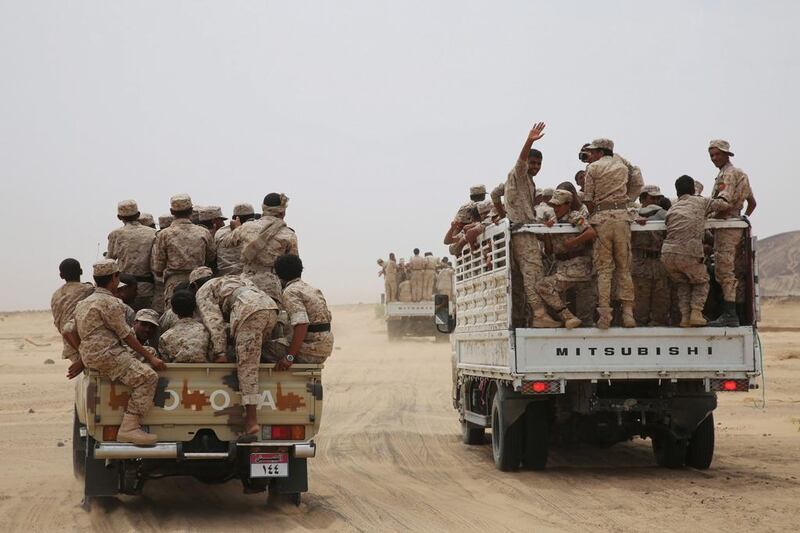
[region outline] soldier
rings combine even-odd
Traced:
[[[436,275],[436,270],[438,262],[437,258],[430,252],[425,252],[424,256],[425,264],[425,268],[423,272],[423,290],[422,295],[424,300],[428,300],[432,299],[435,287]]]
[[[383,259],[379,260],[379,264],[381,265],[381,272],[378,274],[384,276],[384,287],[386,302],[397,301],[397,295],[398,283],[397,274],[398,268],[394,253],[390,253],[388,262],[383,262]]]
[[[177,314],[170,308],[167,308],[161,316],[159,320],[159,332],[162,334],[172,328],[178,322],[179,318]],[[188,281],[182,282],[175,286],[173,293],[183,290],[188,290],[194,292],[189,282]],[[194,319],[198,321],[201,321],[199,314],[195,310]],[[206,267],[204,268],[208,268],[208,272],[212,272],[210,268]]]
[[[582,322],[565,305],[563,295],[568,289],[591,281],[592,275],[591,242],[597,237],[597,233],[589,224],[583,212],[572,210],[573,195],[569,190],[556,189],[553,194],[549,203],[556,215],[544,224],[551,227],[555,222],[568,223],[580,230],[580,235],[562,234],[549,235],[548,247],[554,253],[556,261],[554,274],[545,277],[537,283],[536,289],[541,299],[563,319],[565,327],[570,329],[580,326]]]
[[[133,324],[133,330],[138,341],[144,346],[157,346],[158,331],[159,325],[159,315],[154,309],[142,309],[135,313]]]
[[[199,225],[207,228],[212,235],[215,235],[217,231],[225,226],[225,221],[228,218],[223,216],[221,207],[217,206],[206,206],[201,209],[199,213]]]
[[[156,232],[153,228],[143,225],[139,222],[140,213],[137,204],[134,200],[124,200],[118,204],[118,217],[123,223],[123,227],[113,230],[108,236],[108,245],[106,257],[110,259],[116,259],[122,272],[133,275],[139,283],[137,296],[135,301],[130,304],[136,310],[150,307],[153,298],[154,286],[154,279],[151,270],[151,256]]]
[[[418,248],[413,249],[413,256],[410,260],[409,265],[411,272],[411,280],[412,300],[417,303],[423,299],[424,281],[424,273],[427,263],[425,259],[419,255],[420,252]]]
[[[241,261],[241,245],[234,245],[222,239],[232,231],[231,226],[227,226],[217,230],[214,236],[217,248],[217,271],[219,275],[230,275],[241,274],[243,269]],[[242,203],[234,206],[232,219],[244,224],[254,220],[254,209],[252,205],[248,203]]]
[[[149,213],[141,213],[138,220],[141,225],[152,228],[152,229],[156,229],[156,227],[153,215]]]
[[[126,321],[132,327],[135,320],[136,311],[132,308],[132,303],[136,300],[138,292],[138,284],[135,277],[126,273],[119,273],[119,281],[113,295],[120,299],[126,307],[125,311]]]
[[[275,369],[286,370],[294,363],[309,364],[323,364],[333,351],[334,338],[331,329],[331,321],[332,317],[322,292],[301,279],[303,267],[301,259],[295,255],[287,254],[278,258],[275,264],[276,272],[284,285],[283,294],[284,305],[293,329],[292,341],[288,349],[288,354],[276,362]]]
[[[542,152],[531,148],[532,144],[543,137],[545,124],[540,122],[534,125],[527,137],[514,168],[509,172],[506,182],[495,188],[491,195],[496,212],[500,218],[507,216],[512,225],[535,223],[535,205],[536,188],[533,180],[540,170],[542,163]],[[543,267],[541,253],[538,240],[534,233],[511,233],[511,249],[514,269],[521,273],[526,304],[533,311],[533,327],[558,327],[560,323],[552,319],[547,313],[536,290],[536,285],[543,275]],[[505,206],[499,199],[505,195]]]
[[[74,312],[76,304],[94,292],[94,286],[90,283],[81,283],[80,278],[82,271],[79,261],[68,257],[59,264],[59,276],[66,282],[53,293],[51,300],[51,308],[55,327],[62,336],[63,347],[62,352],[62,358],[71,361],[67,376],[71,379],[84,370],[77,347],[77,344],[70,340],[69,333],[74,332]]]
[[[151,304],[152,309],[161,314],[164,312],[164,283],[163,276],[153,274],[154,280],[153,298]],[[156,233],[158,236],[158,232],[170,226],[174,218],[172,215],[162,215],[158,217],[158,223],[159,229]],[[153,249],[155,249],[155,240],[154,238]]]
[[[191,272],[190,282],[196,293],[196,300],[199,313],[210,335],[214,362],[226,362],[227,341],[225,316],[229,316],[231,336],[234,340],[237,364],[237,373],[242,402],[245,407],[245,425],[243,439],[249,440],[260,437],[260,427],[257,421],[257,407],[260,400],[258,368],[264,338],[269,339],[277,320],[279,308],[275,301],[257,287],[252,281],[241,276],[225,276],[212,279],[212,271],[207,267],[199,267]]]
[[[711,214],[712,218],[728,219],[740,217],[744,202],[747,202],[746,216],[750,216],[756,207],[756,203],[747,174],[732,165],[729,158],[733,156],[728,142],[723,140],[711,140],[708,150],[712,162],[719,170],[712,191],[712,198],[726,200],[729,205],[726,209],[719,209]],[[738,280],[735,271],[735,259],[744,234],[743,229],[725,228],[714,231],[714,249],[715,277],[723,291],[723,311],[720,317],[708,325],[736,327],[740,324],[736,308],[736,300]]]
[[[77,332],[81,340],[79,349],[83,363],[87,368],[95,370],[108,379],[122,383],[131,388],[130,396],[117,436],[117,441],[138,444],[155,444],[158,436],[142,431],[139,421],[152,406],[158,377],[155,370],[165,370],[165,363],[155,356],[155,349],[142,347],[125,320],[123,303],[112,294],[118,284],[118,268],[116,260],[105,259],[93,265],[93,275],[97,287],[94,292],[76,305],[75,318]],[[151,366],[142,363],[135,357],[136,352]]]
[[[194,319],[196,307],[196,300],[193,292],[189,290],[178,290],[173,295],[171,302],[171,308],[179,319],[172,327],[161,336],[158,344],[160,353],[166,362],[185,363],[204,363],[210,360],[211,352],[210,334],[203,324]]]
[[[633,284],[630,272],[631,264],[631,253],[630,249],[631,231],[630,226],[631,218],[627,210],[629,171],[619,158],[614,158],[613,141],[606,139],[596,139],[586,148],[589,162],[585,176],[585,192],[584,197],[591,214],[589,221],[595,228],[597,239],[594,245],[594,267],[597,273],[598,299],[598,316],[597,327],[607,330],[612,320],[611,295],[612,280],[616,275],[618,299],[622,302],[622,318],[623,326],[628,328],[637,326],[633,314]]]
[[[281,255],[288,253],[298,254],[298,244],[295,232],[287,226],[284,220],[289,198],[282,194],[272,193],[265,196],[262,207],[263,216],[259,220],[246,224],[236,220],[231,221],[231,232],[220,241],[225,246],[242,246],[241,258],[243,266],[243,275],[254,282],[256,286],[276,302],[281,303],[281,289],[280,282],[274,272],[274,261]]]
[[[668,314],[670,307],[670,290],[667,273],[660,259],[664,233],[659,231],[632,232],[631,241],[632,258],[631,273],[634,286],[634,318],[639,326],[668,326]],[[667,212],[658,204],[664,196],[656,185],[648,185],[643,188],[639,198],[641,206],[638,210],[637,224],[645,225],[648,220],[664,220]]]
[[[443,267],[438,273],[436,279],[436,294],[443,294],[448,296],[451,301],[454,298],[453,287],[454,270],[450,265],[446,257],[442,259]]]
[[[680,327],[703,326],[707,323],[702,314],[709,288],[709,276],[704,263],[703,239],[705,219],[708,213],[712,211],[725,212],[730,209],[730,205],[725,198],[708,199],[694,194],[695,188],[694,179],[685,175],[677,179],[675,183],[678,199],[666,214],[666,237],[662,246],[661,259],[672,281],[677,284],[678,305],[681,315]]]
[[[175,286],[182,282],[187,281],[192,270],[200,266],[213,263],[216,256],[214,243],[211,235],[206,229],[192,224],[190,218],[192,210],[192,200],[187,194],[174,195],[170,200],[171,212],[175,218],[168,228],[159,231],[156,237],[152,260],[152,270],[156,276],[163,276],[165,287],[164,294],[166,307],[168,306]]]
[[[413,293],[411,281],[407,279],[399,283],[398,288],[398,301],[403,302],[413,302]]]
[[[162,215],[158,217],[158,225],[160,230],[166,229],[166,228],[170,226],[174,219],[175,218],[171,215]]]

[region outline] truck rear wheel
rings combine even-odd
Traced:
[[[687,448],[687,440],[683,439],[678,439],[670,433],[665,434],[652,437],[652,445],[657,464],[660,466],[670,468],[680,468],[684,466],[686,460]]]
[[[688,444],[686,452],[686,465],[698,469],[708,469],[712,461],[715,447],[715,430],[713,413],[707,416],[698,426],[695,430]]]
[[[504,429],[504,418],[505,414],[499,401],[496,397],[492,404],[492,449],[493,457],[496,467],[502,471],[517,471],[520,466],[522,442],[521,426],[518,420]]]
[[[387,336],[390,341],[398,339],[401,335],[401,327],[402,325],[400,321],[394,320],[390,320],[386,322],[387,328]]]
[[[485,443],[485,428],[473,425],[465,421],[461,423],[462,429],[462,443],[470,445],[480,445]]]
[[[523,465],[527,468],[534,470],[544,470],[548,459],[549,431],[549,415],[547,402],[534,402],[528,405],[523,419],[525,424],[524,452],[522,457]]]
[[[81,435],[81,429],[86,427],[80,423],[77,412],[77,408],[74,408],[74,415],[72,441],[73,463],[74,476],[79,479],[84,478],[86,470],[86,458],[87,450],[86,437]]]

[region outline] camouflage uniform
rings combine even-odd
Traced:
[[[743,229],[731,228],[714,230],[714,247],[715,277],[722,288],[724,301],[733,302],[737,301],[737,294],[738,282],[735,270],[736,256],[744,234]],[[748,176],[741,170],[729,163],[720,169],[715,181],[711,197],[726,200],[730,207],[726,209],[720,209],[715,211],[711,217],[724,219],[739,217],[745,200],[752,195]]]
[[[612,157],[617,161],[625,165],[628,171],[628,179],[626,185],[626,193],[630,203],[636,202],[644,186],[644,180],[640,169],[618,154],[615,153]]]
[[[716,199],[712,200],[704,197],[685,194],[674,203],[666,214],[666,237],[662,246],[661,259],[671,279],[676,285],[678,306],[685,321],[691,311],[701,313],[707,298],[709,287],[709,277],[704,261],[703,240],[706,214],[713,210],[726,207],[727,201]]]
[[[453,284],[454,270],[449,266],[444,268],[437,274],[436,281],[436,293],[447,295],[452,300],[454,296],[453,289]]]
[[[411,282],[410,280],[405,280],[400,282],[398,286],[398,301],[403,302],[413,302],[413,294]]]
[[[277,321],[278,305],[267,295],[256,287],[253,282],[240,276],[225,276],[208,280],[196,293],[197,307],[204,323],[209,332],[214,357],[224,356],[227,350],[226,322],[225,318],[229,317],[230,333],[235,343],[238,379],[243,405],[257,404],[260,399],[258,383],[258,367],[263,341],[270,339],[271,332]]]
[[[321,291],[306,283],[299,277],[286,283],[283,293],[284,304],[292,327],[299,324],[320,325],[330,325],[332,316],[329,310],[325,299]],[[334,341],[332,331],[308,332],[296,356],[296,362],[312,364],[322,363],[332,354]]]
[[[436,257],[431,255],[425,257],[425,268],[423,272],[423,290],[422,294],[424,300],[430,300],[434,292],[436,277],[436,268],[438,261]]]
[[[133,275],[137,278],[137,296],[133,304],[135,310],[150,307],[154,292],[154,279],[151,270],[151,256],[155,239],[156,230],[137,221],[133,222],[125,222],[123,226],[112,231],[108,236],[107,258],[117,260],[121,272]]]
[[[203,324],[192,318],[180,318],[172,327],[161,336],[158,344],[160,354],[165,362],[186,363],[203,363],[209,361],[210,349],[210,336]]]
[[[94,286],[88,283],[74,282],[67,282],[54,292],[51,299],[51,308],[55,326],[59,333],[62,334],[74,330],[74,322],[73,320],[75,308],[78,303],[94,292]],[[63,343],[62,356],[63,359],[69,359],[72,363],[77,362],[80,356],[78,352],[62,339]]]
[[[663,264],[660,259],[662,245],[664,238],[663,232],[649,231],[632,232],[631,239],[632,254],[631,273],[634,286],[634,316],[638,325],[645,326],[667,326],[670,306],[670,289],[668,276]],[[649,220],[664,220],[667,211],[655,204],[639,209],[639,214]]]
[[[397,273],[397,263],[393,260],[390,259],[384,263],[383,273],[384,277],[385,293],[387,302],[396,301],[397,299],[398,284]]]
[[[174,220],[168,228],[159,231],[156,237],[152,260],[152,270],[157,276],[163,273],[164,281],[164,295],[165,307],[169,307],[171,298],[175,287],[182,282],[188,281],[190,272],[197,267],[212,263],[215,258],[215,247],[212,236],[206,228],[192,224],[189,219],[179,218]]]
[[[126,413],[142,416],[152,407],[157,380],[157,374],[152,368],[138,360],[133,352],[123,343],[123,339],[133,334],[131,327],[126,323],[124,304],[104,288],[96,288],[94,293],[78,303],[75,309],[75,320],[78,333],[81,339],[80,354],[85,367],[98,371],[110,380],[122,383],[131,388],[131,394],[126,409]]]
[[[409,262],[411,273],[411,284],[412,300],[417,303],[423,299],[424,289],[424,274],[427,263],[425,259],[421,256],[413,256]]]

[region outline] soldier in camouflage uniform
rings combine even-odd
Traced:
[[[154,274],[153,273],[154,281],[153,298],[151,304],[151,308],[161,314],[163,313],[165,308],[164,295],[164,283],[163,276]],[[159,228],[156,233],[156,237],[160,231],[169,227],[174,219],[173,215],[162,215],[158,217],[158,224]],[[153,249],[155,249],[155,238],[153,244]]]
[[[82,273],[79,261],[69,258],[62,261],[59,266],[59,275],[66,282],[53,293],[51,300],[51,308],[55,327],[62,336],[63,345],[62,358],[67,359],[72,363],[67,375],[70,379],[78,375],[84,369],[78,351],[73,345],[74,341],[70,340],[70,334],[74,332],[74,312],[76,304],[94,292],[94,286],[89,283],[80,283],[80,277]]]
[[[217,248],[217,271],[218,275],[232,275],[241,274],[243,270],[241,259],[242,245],[234,245],[223,238],[232,232],[231,225],[218,229],[214,235]],[[248,203],[242,203],[234,206],[232,219],[237,221],[243,225],[255,219],[255,214],[253,206]]]
[[[417,247],[413,251],[413,255],[409,262],[410,277],[412,296],[412,300],[417,303],[423,299],[424,279],[424,274],[426,266],[426,260],[418,254],[421,253]]]
[[[278,256],[288,253],[298,254],[298,244],[295,232],[287,226],[284,220],[289,198],[282,194],[272,193],[265,196],[262,208],[262,218],[244,225],[235,219],[231,223],[232,231],[220,241],[224,246],[242,246],[241,256],[244,277],[252,280],[254,284],[276,302],[281,303],[281,289],[280,282],[274,272],[274,263]]]
[[[590,226],[584,212],[572,210],[573,195],[569,190],[557,189],[553,193],[548,205],[553,208],[555,216],[544,223],[551,227],[555,222],[571,224],[580,231],[580,235],[564,234],[549,235],[548,243],[555,258],[555,273],[545,277],[537,283],[536,288],[541,300],[560,316],[568,330],[580,326],[582,322],[568,309],[564,301],[564,294],[568,289],[591,282],[592,276],[591,243],[597,235],[594,229]]]
[[[719,170],[711,195],[715,199],[725,199],[730,207],[710,213],[712,218],[728,219],[740,217],[745,201],[747,202],[746,216],[750,216],[756,207],[756,202],[746,173],[731,164],[730,159],[734,154],[730,150],[730,144],[723,140],[711,140],[708,150],[712,162]],[[722,316],[708,325],[733,327],[740,326],[736,308],[737,292],[741,280],[737,279],[735,264],[737,254],[742,245],[744,229],[726,228],[714,231],[714,251],[715,277],[722,289],[724,302]]]
[[[164,293],[166,306],[168,306],[175,286],[183,281],[187,281],[192,270],[200,266],[213,263],[216,256],[213,238],[206,228],[192,224],[190,218],[192,210],[192,202],[190,196],[181,194],[173,196],[170,200],[171,212],[175,218],[168,228],[160,231],[156,237],[152,260],[152,270],[155,275],[159,276],[163,275],[165,287]]]
[[[425,268],[423,272],[423,290],[422,295],[424,300],[431,300],[435,289],[436,274],[436,270],[438,262],[437,258],[431,252],[427,252],[424,254]]]
[[[166,362],[183,363],[204,363],[209,361],[212,354],[211,349],[210,334],[203,324],[194,319],[194,315],[196,307],[196,301],[194,293],[189,290],[178,290],[173,295],[171,302],[172,311],[179,317],[177,323],[162,335],[159,341],[159,353]]]
[[[670,306],[670,289],[668,276],[660,259],[664,233],[659,231],[632,231],[631,241],[632,255],[631,274],[634,286],[634,316],[639,326],[667,326]],[[637,224],[645,225],[648,220],[663,221],[667,211],[658,204],[663,196],[658,186],[648,185],[643,188],[640,197],[641,206],[638,210]]]
[[[634,292],[631,274],[631,216],[627,209],[629,201],[628,194],[629,170],[621,160],[613,156],[614,142],[608,139],[596,139],[586,148],[589,164],[586,170],[584,198],[591,215],[589,220],[597,233],[597,238],[594,244],[594,267],[597,274],[598,296],[598,315],[597,328],[606,329],[611,325],[612,317],[611,301],[612,297],[612,278],[617,280],[617,298],[622,304],[622,317],[623,327],[636,327],[633,311]]]
[[[153,298],[154,288],[154,279],[151,270],[151,256],[155,239],[156,230],[139,222],[140,214],[137,203],[133,200],[124,200],[118,204],[118,217],[123,223],[123,227],[113,230],[108,236],[108,244],[106,257],[110,259],[116,259],[122,272],[135,276],[137,281],[137,297],[131,304],[134,310],[150,307]]]
[[[331,315],[322,292],[303,281],[301,275],[303,268],[302,262],[297,255],[288,254],[278,258],[276,262],[276,272],[285,286],[283,294],[285,308],[293,329],[292,341],[288,349],[288,354],[276,363],[276,370],[287,370],[293,363],[322,364],[332,354],[334,339],[331,330]]]
[[[443,258],[443,263],[444,267],[437,273],[436,282],[436,294],[443,294],[448,296],[451,301],[454,299],[453,283],[454,273],[453,269],[447,260],[447,258]]]
[[[258,437],[260,430],[257,420],[257,406],[260,400],[258,377],[258,367],[261,355],[262,344],[271,338],[271,333],[276,323],[279,309],[275,301],[244,276],[225,276],[212,279],[212,271],[207,267],[201,267],[191,272],[190,283],[196,291],[196,299],[199,313],[210,335],[214,362],[226,362],[227,342],[226,321],[230,323],[230,334],[234,341],[237,361],[237,372],[242,403],[245,407],[245,438]]]
[[[165,364],[155,356],[155,349],[142,347],[125,320],[124,304],[112,294],[118,282],[118,267],[116,261],[107,259],[93,265],[93,274],[97,287],[95,292],[77,304],[75,310],[75,321],[78,334],[81,340],[79,349],[82,360],[86,367],[97,371],[112,381],[117,381],[131,388],[130,396],[117,437],[117,441],[138,444],[154,444],[157,440],[156,435],[144,432],[140,425],[140,419],[152,406],[157,380],[156,370],[164,370]],[[136,352],[152,366],[140,362],[135,356]]]

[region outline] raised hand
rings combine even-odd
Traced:
[[[543,131],[545,127],[545,123],[539,122],[535,124],[529,133],[528,138],[531,142],[535,142],[544,136]]]

